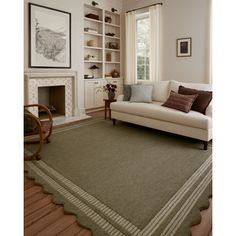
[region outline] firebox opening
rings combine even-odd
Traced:
[[[61,116],[65,116],[65,86],[49,86],[47,87],[39,87],[38,90],[38,103],[46,105],[51,112],[53,116],[54,117]],[[39,117],[42,117],[46,114],[40,110],[39,111]]]

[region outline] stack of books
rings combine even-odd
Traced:
[[[84,77],[84,79],[93,79],[95,77],[93,75],[89,75],[85,74]]]
[[[91,28],[87,27],[88,28],[84,28],[84,32],[94,33],[97,34],[98,33],[96,29]]]

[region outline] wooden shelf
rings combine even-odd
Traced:
[[[120,62],[115,62],[107,61],[104,63],[111,64],[120,64]]]
[[[89,49],[102,50],[102,47],[94,47],[88,46],[84,46],[84,48]]]
[[[104,63],[102,61],[98,61],[94,60],[95,61],[89,60],[91,61],[87,60],[84,60],[85,63]]]
[[[97,33],[93,33],[84,31],[84,34],[96,36],[102,37],[104,35]]]
[[[119,17],[120,17],[120,14],[115,12],[105,10],[105,14],[112,15]]]
[[[98,23],[102,24],[103,22],[104,21],[92,19],[87,17],[84,17],[85,20]]]
[[[105,35],[106,38],[108,38],[120,40],[120,38],[115,36],[111,36]]]
[[[109,23],[105,23],[105,25],[115,27],[120,28],[120,25],[113,24]]]
[[[120,49],[115,49],[105,48],[106,51],[111,51],[120,52]]]

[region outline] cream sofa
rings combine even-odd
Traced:
[[[125,95],[118,95],[117,102],[111,103],[111,116],[114,126],[117,119],[119,120],[136,124],[160,130],[185,136],[197,139],[202,140],[204,144],[204,150],[206,150],[208,143],[212,138],[212,101],[208,106],[206,111],[206,115],[195,111],[190,110],[189,114],[181,111],[161,106],[165,102],[168,97],[171,90],[177,92],[180,85],[190,88],[207,91],[212,91],[211,85],[207,84],[184,83],[172,80],[170,81],[164,81],[158,82],[153,84],[153,92],[152,96],[153,102],[151,103],[137,103],[135,102],[123,101]]]

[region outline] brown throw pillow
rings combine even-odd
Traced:
[[[184,112],[187,113],[189,112],[193,103],[197,97],[198,96],[197,94],[193,95],[185,95],[179,94],[173,91],[171,91],[169,97],[165,103],[161,105],[163,106],[179,110]]]
[[[207,108],[212,99],[212,91],[206,91],[193,89],[184,87],[185,86],[179,86],[178,94],[189,95],[198,94],[198,96],[194,102],[191,108],[191,110],[193,110],[199,112],[203,114],[205,114]]]

